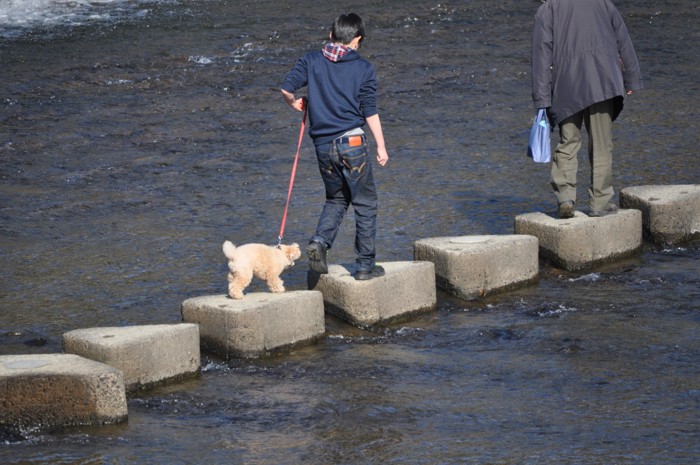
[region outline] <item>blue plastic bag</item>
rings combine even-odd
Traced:
[[[527,155],[538,163],[549,163],[551,159],[550,132],[550,127],[545,108],[540,108],[531,129]]]

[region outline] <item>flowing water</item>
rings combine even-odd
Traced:
[[[190,297],[226,292],[222,241],[276,243],[301,117],[284,104],[277,88],[302,53],[320,47],[336,14],[356,10],[368,23],[368,37],[361,51],[378,69],[380,111],[391,160],[375,172],[380,198],[378,260],[412,260],[412,242],[426,237],[512,233],[515,214],[556,209],[546,167],[525,158],[531,118],[529,58],[532,21],[539,0],[347,1],[338,7],[314,1],[278,2],[266,0],[0,0],[0,354],[61,353],[61,334],[76,328],[180,322],[180,302]],[[470,303],[440,293],[436,310],[406,322],[362,330],[327,316],[327,337],[316,344],[268,359],[225,361],[204,353],[201,377],[130,397],[128,424],[1,436],[1,464],[347,464],[370,463],[455,464],[691,464],[700,462],[700,243],[671,247],[647,243],[639,255],[582,273],[567,273],[543,262],[539,284]],[[700,6],[696,0],[617,0],[638,51],[646,88],[626,100],[626,108],[614,127],[616,188],[648,184],[697,184],[700,180],[698,157]],[[284,241],[305,243],[312,232],[324,197],[309,138],[304,141]],[[343,264],[352,260],[353,217],[350,212],[329,259]],[[289,289],[306,288],[306,260],[283,275]],[[589,165],[581,152],[580,195],[583,204]],[[257,282],[249,290],[266,290]]]

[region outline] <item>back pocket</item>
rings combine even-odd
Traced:
[[[347,177],[352,180],[358,180],[367,172],[369,164],[369,160],[367,146],[364,145],[356,149],[351,150],[341,155],[340,159],[344,167],[344,171]]]

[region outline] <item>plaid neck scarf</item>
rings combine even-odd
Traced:
[[[322,51],[324,56],[328,59],[333,62],[337,62],[344,56],[349,53],[352,49],[345,45],[338,43],[325,43]]]

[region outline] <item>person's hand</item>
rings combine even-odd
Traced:
[[[633,91],[631,90],[627,90],[626,93],[628,95],[632,95],[633,93]]]
[[[385,148],[377,148],[377,159],[378,163],[382,166],[385,166],[389,159],[388,153],[387,152]]]
[[[295,99],[291,105],[292,107],[298,111],[303,111],[306,106],[306,98],[304,97],[300,97],[302,98]]]
[[[306,106],[307,102],[306,101],[306,97],[295,98],[294,94],[283,89],[280,89],[283,96],[284,100],[289,106],[298,111],[303,111]]]

